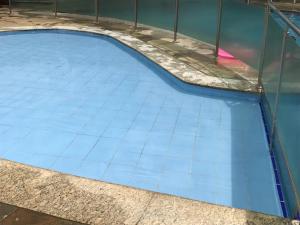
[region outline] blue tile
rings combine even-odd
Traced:
[[[139,121],[150,122],[153,124],[155,121],[157,117],[157,114],[156,110],[152,110],[152,112],[150,108],[150,111],[146,111],[146,109],[143,110],[146,112],[139,112],[139,113],[135,119],[135,121]]]
[[[216,198],[216,194],[210,191],[211,190],[202,191],[197,187],[195,187],[185,191],[185,193],[183,193],[183,196],[190,199],[195,199],[199,201],[210,203],[217,203],[215,202]],[[220,202],[217,204],[221,204]],[[181,196],[180,194],[179,196]]]
[[[43,168],[50,169],[57,160],[58,158],[54,156],[47,155],[33,154],[35,155],[31,155],[24,163],[34,166]]]
[[[117,164],[127,165],[131,166],[135,166],[137,163],[140,157],[140,153],[130,152],[121,151],[117,152],[112,161],[112,163]]]
[[[143,154],[142,154],[137,167],[144,170],[154,171],[159,173],[162,172],[164,166],[167,162],[167,158],[162,156],[157,155]]]
[[[149,120],[145,119],[138,119],[134,121],[131,127],[132,130],[141,131],[150,131],[153,126],[154,122],[154,121]]]
[[[203,161],[193,161],[192,164],[192,174],[196,176],[200,176],[208,177],[215,176],[217,172],[217,165],[219,164],[214,163],[211,161],[205,160],[201,160]]]
[[[58,158],[54,156],[45,155],[37,154],[30,153],[26,152],[6,151],[3,155],[4,158],[10,160],[22,163],[29,165],[31,165],[36,167],[40,167],[48,169],[51,168],[51,167]]]
[[[190,174],[184,173],[177,173],[173,172],[171,173],[164,173],[161,180],[160,179],[159,187],[159,191],[165,193],[173,194],[174,195],[181,196],[189,198],[192,198],[196,193],[194,192],[199,192],[195,189],[196,185],[196,181]]]
[[[102,136],[104,137],[115,138],[121,138],[125,136],[128,131],[128,129],[123,129],[111,127],[108,127],[105,131]]]
[[[253,197],[250,198],[250,203],[252,210],[260,212],[263,212],[274,215],[281,215],[281,210],[279,201],[275,199],[276,193],[274,192],[269,193],[264,191],[259,191],[261,192],[255,192],[255,198]],[[250,191],[250,195],[252,194]],[[252,191],[251,189],[248,190]],[[259,201],[256,200],[259,199]]]
[[[66,158],[58,158],[58,160],[54,162],[54,163],[51,167],[51,169],[65,173],[72,174],[76,174],[77,169],[79,168],[82,161],[82,160]]]
[[[86,158],[87,161],[100,162],[104,163],[108,163],[110,162],[117,151],[116,147],[117,147],[120,140],[119,139],[111,138],[106,138],[102,137],[104,138],[100,138],[96,145],[94,146],[88,154]]]
[[[27,127],[11,127],[2,135],[7,139],[17,139],[26,137],[29,133],[30,133],[31,129]]]
[[[188,135],[193,135],[197,134],[199,127],[200,126],[196,123],[191,124],[187,123],[184,122],[186,121],[177,121],[174,132],[179,134]]]
[[[151,130],[154,132],[158,132],[161,131],[166,132],[170,132],[170,133],[174,130],[175,126],[175,121],[173,122],[167,122],[159,121],[161,122],[156,122],[152,128]]]
[[[161,179],[161,174],[153,173],[153,172],[141,169],[137,169],[139,170],[136,170],[131,178],[132,184],[135,187],[152,191],[157,191],[159,188],[159,184],[162,178]]]
[[[74,139],[76,135],[71,133],[64,132],[44,131],[46,132],[40,131],[36,131],[31,133],[27,136],[25,141],[29,150],[33,146],[32,150],[36,153],[54,155],[56,156],[61,155],[62,152],[71,144]]]
[[[10,126],[0,125],[0,135],[4,133],[9,130]]]
[[[98,136],[102,135],[107,128],[109,123],[109,121],[103,121],[99,122],[98,120],[92,120],[83,126],[79,132],[80,133],[88,135],[93,135]]]
[[[138,144],[130,142],[127,142],[123,140],[122,139],[117,147],[118,151],[129,152],[137,153],[141,154],[144,148],[144,144]]]
[[[83,135],[77,135],[73,141],[66,149],[61,155],[61,157],[66,158],[71,158],[82,159],[86,156],[88,155],[88,154],[91,150],[96,144],[99,138],[98,137]]]
[[[85,177],[87,178],[101,180],[103,176],[105,171],[107,170],[108,164],[99,162],[97,162],[83,161],[79,167],[78,167],[74,173],[75,174],[79,176]]]
[[[133,120],[123,120],[119,119],[121,120],[115,119],[117,120],[113,120],[110,124],[109,126],[112,128],[127,129],[129,129],[131,126],[133,122]]]
[[[146,144],[143,149],[143,154],[158,155],[163,156],[167,156],[168,154],[168,148],[169,147],[165,146],[166,147],[162,146],[148,145]]]
[[[192,167],[192,160],[190,159],[179,158],[173,157],[168,157],[168,164],[167,162],[164,166],[164,171],[168,172],[169,173],[174,172],[174,173],[178,172],[185,173],[191,173]]]
[[[134,167],[125,165],[114,164],[110,164],[103,176],[103,180],[109,182],[117,184],[128,185],[132,185],[132,177],[134,173]]]
[[[191,159],[193,158],[193,154],[194,150],[193,148],[184,147],[180,145],[171,144],[173,145],[169,147],[168,152],[167,154],[171,156],[184,158],[185,159]]]
[[[125,137],[124,138],[125,141],[129,143],[135,144],[139,144],[141,145],[145,144],[146,140],[147,140],[148,132],[138,131],[133,130],[129,130]]]
[[[179,148],[186,149],[193,149],[195,142],[195,136],[189,135],[174,135],[171,141],[170,146],[171,149],[175,149]]]

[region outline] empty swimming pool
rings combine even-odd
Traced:
[[[46,31],[14,32],[0,33],[0,157],[18,162],[80,176],[184,197],[207,202],[248,209],[282,216],[260,108],[257,97],[253,95],[195,87],[180,81],[138,53],[109,37],[68,31]]]

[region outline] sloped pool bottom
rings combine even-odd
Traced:
[[[65,31],[34,31],[28,32],[4,33],[0,35],[0,89],[0,157],[31,165],[85,177],[199,200],[277,215],[281,213],[259,105],[255,96],[240,93],[201,88],[183,83],[133,50],[108,37]]]

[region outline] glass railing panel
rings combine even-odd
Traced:
[[[284,34],[283,35],[284,30],[270,14],[269,18],[269,22],[265,53],[263,73],[262,79],[262,83],[264,90],[265,95],[267,99],[270,110],[273,114],[275,111],[275,105],[276,93],[278,89],[278,85],[280,74],[280,67],[282,47],[282,43]]]
[[[134,0],[100,0],[99,3],[99,8],[100,16],[106,17],[115,18],[123,20],[133,21],[134,19],[135,14],[134,11]]]
[[[58,12],[65,13],[77,14],[86,15],[91,15],[91,16],[95,15],[95,1],[93,0],[57,0],[57,2]]]
[[[264,8],[263,4],[248,4],[243,0],[223,0],[223,14],[222,18],[221,39],[221,47],[236,57],[254,68],[258,69],[262,43],[264,22]]]
[[[34,0],[30,1],[24,0],[12,0],[12,5],[13,9],[16,8],[21,8],[32,11],[41,11],[46,12],[44,11],[50,12],[54,11],[54,1],[50,0]]]
[[[280,91],[278,108],[277,121],[277,129],[280,145],[286,160],[289,166],[292,182],[294,185],[295,191],[300,198],[300,165],[299,161],[300,157],[300,140],[299,136],[300,132],[300,63],[300,46],[297,40],[300,40],[300,36],[296,35],[297,36],[290,36],[287,38],[285,62],[284,63],[281,87]]]
[[[178,29],[179,33],[181,33],[211,44],[215,45],[216,39],[216,35],[218,0],[180,0],[179,9],[179,25]]]
[[[143,24],[161,28],[171,30],[173,30],[175,17],[176,9],[175,4],[175,0],[139,0],[138,7],[138,23],[142,23]]]

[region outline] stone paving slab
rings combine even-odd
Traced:
[[[10,204],[48,214],[70,220],[95,225],[103,225],[101,224],[118,225],[124,224],[131,225],[148,225],[152,224],[181,225],[294,225],[300,225],[299,222],[238,209],[220,206],[152,192],[87,179],[63,174],[42,169],[31,167],[5,160],[0,160],[0,190],[7,190],[0,192],[0,202]]]

